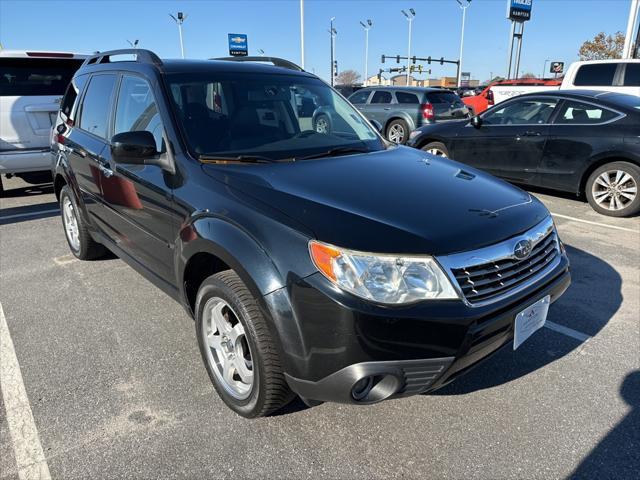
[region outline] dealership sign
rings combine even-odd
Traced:
[[[532,0],[507,0],[507,18],[513,21],[523,22],[531,19]]]
[[[229,48],[229,54],[232,56],[248,56],[248,42],[246,34],[228,34]]]
[[[564,62],[560,62],[556,61],[551,63],[550,69],[550,73],[558,74],[562,74],[564,70]]]

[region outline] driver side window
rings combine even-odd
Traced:
[[[544,124],[548,123],[551,116],[557,103],[557,99],[521,99],[509,103],[501,108],[499,107],[485,114],[482,119],[485,124],[492,125],[521,125]]]
[[[158,152],[164,152],[163,132],[163,128],[157,106],[153,94],[149,85],[144,79],[134,76],[123,76],[118,97],[115,119],[115,123],[114,134],[132,131],[148,131],[153,134],[156,144],[156,148]]]

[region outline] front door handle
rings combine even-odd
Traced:
[[[384,110],[390,110],[390,107],[385,107]]]
[[[114,173],[113,170],[112,170],[105,165],[101,163],[100,163],[98,167],[101,172],[106,178],[110,178]]]
[[[520,135],[521,136],[540,136],[541,134],[540,132],[534,131],[527,131]]]

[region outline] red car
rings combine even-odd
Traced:
[[[517,79],[497,81],[490,84],[480,93],[478,95],[463,97],[462,100],[472,112],[472,113],[478,115],[494,104],[493,91],[492,93],[491,88],[498,85],[509,86],[558,86],[562,84],[562,79],[546,79],[527,78],[525,79]]]

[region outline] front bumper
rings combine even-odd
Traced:
[[[292,284],[289,293],[295,317],[302,321],[281,322],[285,337],[293,332],[286,330],[285,323],[301,337],[300,348],[293,348],[285,339],[285,376],[290,387],[305,400],[364,404],[377,402],[395,396],[405,396],[434,390],[450,382],[504,346],[512,342],[514,318],[518,313],[548,294],[554,303],[570,285],[569,262],[563,253],[558,264],[544,279],[508,298],[483,307],[471,308],[460,301],[427,302],[403,308],[392,308],[372,305],[337,290],[318,273]],[[357,382],[368,377],[372,378],[373,387],[368,395],[356,401],[351,392]]]

